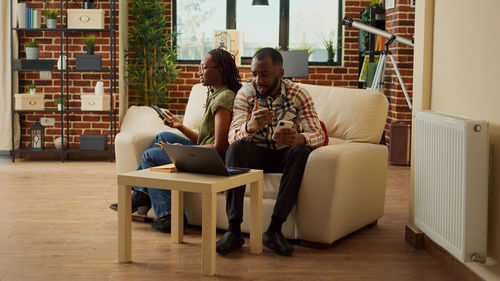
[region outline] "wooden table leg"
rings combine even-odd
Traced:
[[[216,257],[215,259],[216,227],[216,193],[203,193],[202,196],[202,275],[215,275],[215,265]]]
[[[118,258],[119,262],[131,262],[131,187],[129,186],[119,185],[118,188]]]
[[[262,247],[262,199],[263,195],[262,186],[262,180],[260,180],[250,184],[251,188],[251,199],[250,197],[251,205],[251,213],[250,236],[250,252],[254,254],[261,254],[263,250]]]
[[[184,192],[175,190],[172,190],[171,193],[171,232],[171,241],[177,243],[183,243],[183,232],[184,224],[183,215],[183,198]]]

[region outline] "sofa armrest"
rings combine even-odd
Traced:
[[[388,151],[386,146],[377,144],[359,143],[343,143],[321,147],[313,151],[308,158],[298,199],[296,212],[297,224],[297,238],[310,241],[329,244],[342,237],[375,221],[383,215],[384,208]]]
[[[115,140],[116,169],[117,174],[133,171],[137,169],[140,163],[141,157],[143,152],[150,147],[153,139],[160,131],[145,131],[141,132],[121,132],[116,135]]]

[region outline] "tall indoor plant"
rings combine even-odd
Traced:
[[[165,8],[159,1],[151,0],[133,0],[129,12],[136,20],[129,29],[129,47],[127,51],[127,61],[128,81],[132,88],[136,91],[137,97],[137,104],[146,106],[155,105],[166,106],[168,101],[168,95],[167,84],[175,81],[178,75],[178,65],[176,61],[176,51],[172,43],[174,36],[168,29],[168,22],[164,14]]]

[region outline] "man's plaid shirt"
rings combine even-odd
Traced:
[[[272,136],[279,120],[288,120],[294,123],[298,131],[304,138],[308,146],[313,147],[321,146],[324,142],[325,138],[311,97],[306,91],[290,80],[282,80],[280,92],[274,99],[269,96],[258,100],[259,104],[259,108],[268,108],[274,112],[275,116],[272,123],[253,134],[246,133],[246,123],[250,120],[256,97],[256,93],[252,84],[250,83],[245,84],[238,92],[234,100],[233,113],[233,119],[230,127],[229,136],[229,144],[241,140],[252,142],[259,146],[274,149],[280,149],[288,146],[287,145],[278,143],[272,140]]]

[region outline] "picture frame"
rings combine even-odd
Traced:
[[[391,9],[395,8],[395,0],[385,0],[385,9]]]

